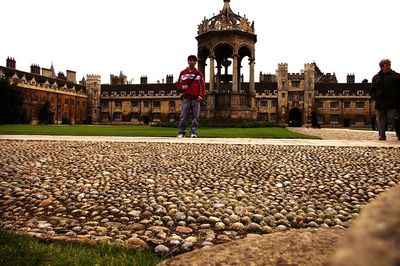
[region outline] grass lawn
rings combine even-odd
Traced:
[[[45,241],[30,237],[20,235],[0,229],[0,265],[66,265],[140,265],[155,265],[166,258],[159,257],[149,252],[141,251],[137,251],[127,248],[113,246],[106,244],[102,244],[95,246],[90,246],[81,244],[77,244]]]
[[[0,135],[60,135],[83,136],[120,136],[143,137],[173,137],[177,135],[177,128],[143,126],[121,125],[0,125]],[[231,138],[237,137],[242,138],[275,138],[292,139],[296,138],[301,139],[318,139],[318,137],[301,134],[290,131],[284,128],[273,127],[263,128],[200,128],[198,130],[198,136],[214,138],[218,137]]]

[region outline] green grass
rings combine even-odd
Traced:
[[[147,251],[137,251],[127,248],[113,246],[106,244],[102,244],[94,246],[90,246],[81,244],[70,243],[52,242],[44,241],[34,238],[17,234],[0,229],[0,265],[11,265],[15,266],[20,265],[107,265],[155,265],[166,258],[159,257]]]
[[[120,136],[143,137],[173,137],[177,135],[177,128],[142,126],[122,125],[0,125],[0,135],[60,135],[83,136]],[[318,139],[318,137],[301,134],[290,131],[284,128],[277,127],[257,128],[205,128],[198,128],[198,137],[204,137],[245,138],[265,138],[304,139]]]

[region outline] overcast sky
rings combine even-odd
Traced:
[[[164,79],[167,74],[173,74],[175,80],[180,71],[187,66],[187,55],[197,53],[197,27],[204,17],[210,18],[223,8],[223,0],[152,0],[138,1],[116,0],[111,1],[101,0],[70,0],[66,1],[52,0],[14,0],[2,1],[0,21],[1,29],[0,54],[0,65],[5,66],[7,56],[15,57],[18,69],[29,72],[31,63],[38,63],[41,67],[50,68],[52,60],[56,71],[76,70],[78,81],[86,74],[98,74],[102,76],[102,83],[109,83],[109,74],[119,74],[120,70],[135,83],[139,83],[141,75],[147,75],[149,83]],[[393,70],[400,72],[400,42],[399,29],[400,21],[399,10],[395,7],[398,0],[334,0],[276,0],[272,1],[248,0],[231,0],[230,4],[233,11],[255,22],[255,29],[257,36],[256,51],[255,80],[259,82],[259,72],[275,74],[278,63],[288,63],[290,72],[300,72],[305,63],[316,62],[322,72],[335,72],[340,82],[345,82],[347,73],[355,73],[356,82],[361,82],[365,77],[369,80],[379,70],[378,63],[381,58],[391,58]]]

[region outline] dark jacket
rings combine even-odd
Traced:
[[[375,109],[380,110],[378,109],[383,109],[400,108],[400,75],[391,69],[389,73],[385,73],[381,70],[374,76],[372,80],[371,91],[371,97],[376,101],[375,105]]]

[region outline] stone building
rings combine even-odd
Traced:
[[[279,63],[275,74],[260,74],[259,81],[255,82],[254,65],[256,56],[255,51],[256,36],[254,22],[250,22],[246,16],[241,16],[233,12],[230,6],[230,0],[224,0],[223,9],[210,19],[204,18],[198,26],[197,38],[198,44],[198,68],[208,77],[206,98],[202,102],[202,120],[238,122],[245,121],[260,121],[275,122],[293,126],[311,125],[312,115],[316,116],[320,125],[326,127],[363,127],[369,125],[374,113],[374,103],[369,95],[369,85],[367,81],[356,84],[354,75],[348,74],[346,83],[339,83],[334,73],[323,73],[315,62],[306,64],[299,73],[288,73],[288,63]],[[181,103],[179,94],[172,75],[167,75],[165,81],[149,84],[145,75],[140,78],[140,84],[129,84],[127,78],[121,71],[119,75],[111,74],[109,84],[101,84],[101,77],[97,75],[88,75],[77,85],[75,79],[75,72],[67,71],[66,78],[62,73],[55,77],[54,68],[47,69],[32,65],[30,73],[15,70],[15,61],[7,59],[7,67],[0,67],[0,76],[17,81],[19,86],[26,88],[27,96],[27,105],[32,122],[36,123],[38,109],[44,101],[49,100],[55,115],[54,122],[59,124],[65,116],[73,123],[80,123],[84,121],[95,124],[144,124],[176,121],[179,117]],[[248,82],[244,82],[242,66],[248,60]],[[209,73],[205,73],[208,65]]]
[[[86,87],[76,83],[76,72],[69,70],[66,71],[66,76],[61,72],[56,76],[52,65],[50,69],[42,68],[35,64],[31,65],[30,72],[26,72],[16,69],[16,63],[15,59],[8,57],[6,63],[6,67],[0,66],[0,78],[6,79],[23,89],[25,99],[24,106],[27,112],[28,120],[35,124],[39,122],[39,112],[47,100],[50,104],[51,122],[57,124],[65,123],[78,124],[86,122],[87,116],[87,100]]]
[[[248,18],[240,16],[232,11],[229,0],[224,0],[224,6],[220,12],[209,19],[205,18],[198,26],[198,68],[209,77],[206,99],[202,103],[202,111],[201,115],[203,120],[230,121],[261,121],[276,122],[292,126],[311,125],[312,112],[316,113],[320,126],[330,127],[347,126],[360,127],[369,125],[372,116],[374,112],[374,105],[369,95],[369,83],[355,83],[354,75],[349,74],[346,83],[338,83],[335,74],[327,73],[322,73],[316,63],[305,64],[300,73],[288,73],[288,63],[279,64],[275,74],[266,74],[260,73],[259,82],[255,82],[254,76],[255,46],[257,39],[254,26],[254,22],[250,23]],[[101,84],[101,94],[99,99],[101,112],[98,123],[131,124],[142,124],[172,121],[176,121],[179,116],[180,106],[180,99],[171,74],[167,76],[166,83],[148,84],[146,76],[141,77],[140,84],[127,84],[121,71],[119,77],[110,75],[110,84]],[[249,65],[249,82],[244,82],[241,70],[244,59],[248,59]],[[209,64],[209,73],[204,72]]]

